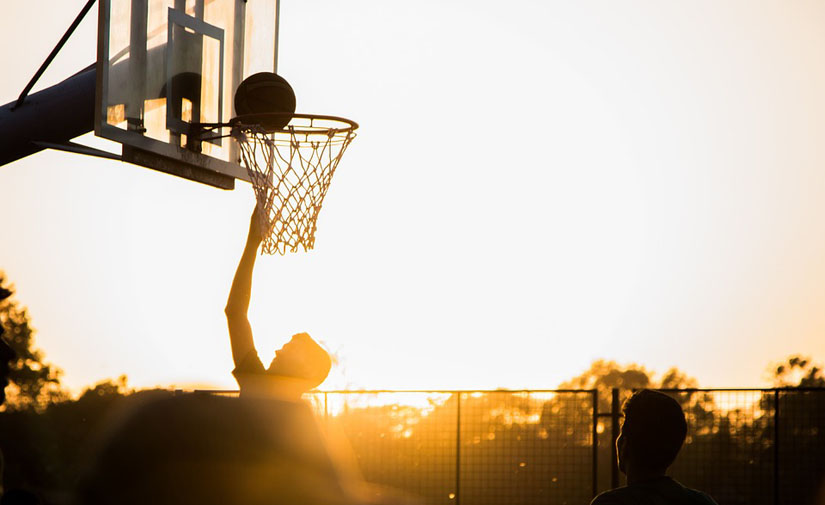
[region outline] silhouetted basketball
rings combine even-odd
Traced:
[[[293,89],[286,80],[274,73],[268,72],[260,72],[249,77],[241,82],[236,91],[234,99],[236,113],[240,116],[250,114],[273,113],[281,113],[282,115],[268,119],[261,125],[268,130],[281,130],[289,123],[296,107],[296,99]]]

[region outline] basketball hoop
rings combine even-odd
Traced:
[[[355,137],[358,124],[348,119],[332,116],[290,113],[264,113],[238,116],[230,121],[231,135],[240,146],[241,163],[247,171],[254,189],[261,218],[262,252],[268,254],[294,252],[301,246],[307,251],[313,249],[317,218],[333,175],[340,160],[350,143]],[[292,116],[287,126],[276,131],[266,125],[283,124],[284,116]]]

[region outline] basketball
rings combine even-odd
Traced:
[[[249,114],[278,113],[282,115],[262,121],[261,125],[268,131],[281,130],[289,123],[296,108],[296,98],[293,90],[289,83],[283,78],[274,73],[268,72],[259,72],[242,81],[235,92],[234,101],[236,113],[240,116]]]

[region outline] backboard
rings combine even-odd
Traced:
[[[122,160],[226,189],[232,189],[236,178],[248,180],[247,172],[239,164],[238,147],[227,138],[202,141],[189,138],[189,125],[193,123],[223,123],[234,117],[233,102],[234,92],[243,79],[257,72],[275,72],[277,67],[278,0],[100,0],[95,127],[96,135],[122,143]]]

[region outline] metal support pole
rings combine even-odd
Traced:
[[[779,505],[780,501],[779,487],[780,485],[780,476],[779,447],[780,433],[779,428],[780,424],[780,390],[775,388],[774,393],[774,505]]]
[[[58,144],[63,144],[94,129],[95,88],[96,70],[92,65],[56,85],[29,95],[23,107],[13,110],[14,102],[0,106],[0,166],[7,164],[43,150],[47,146],[34,144],[34,142]]]
[[[619,436],[619,419],[620,415],[619,404],[619,390],[613,387],[612,391],[611,414],[612,422],[611,439],[612,443],[611,448],[611,487],[615,489],[615,488],[619,487],[619,473],[618,458],[616,448],[616,442]]]
[[[82,21],[95,2],[97,0],[89,0],[60,40],[36,73],[23,90],[14,105],[10,110],[15,110],[23,104],[30,91],[68,40],[73,33]]]
[[[598,419],[599,415],[598,408],[598,390],[594,389],[592,392],[593,409],[592,424],[592,494],[594,498],[598,491],[597,480],[598,482]]]
[[[457,404],[457,412],[456,435],[456,452],[455,475],[455,504],[460,505],[460,471],[461,443],[461,392],[456,392]]]

